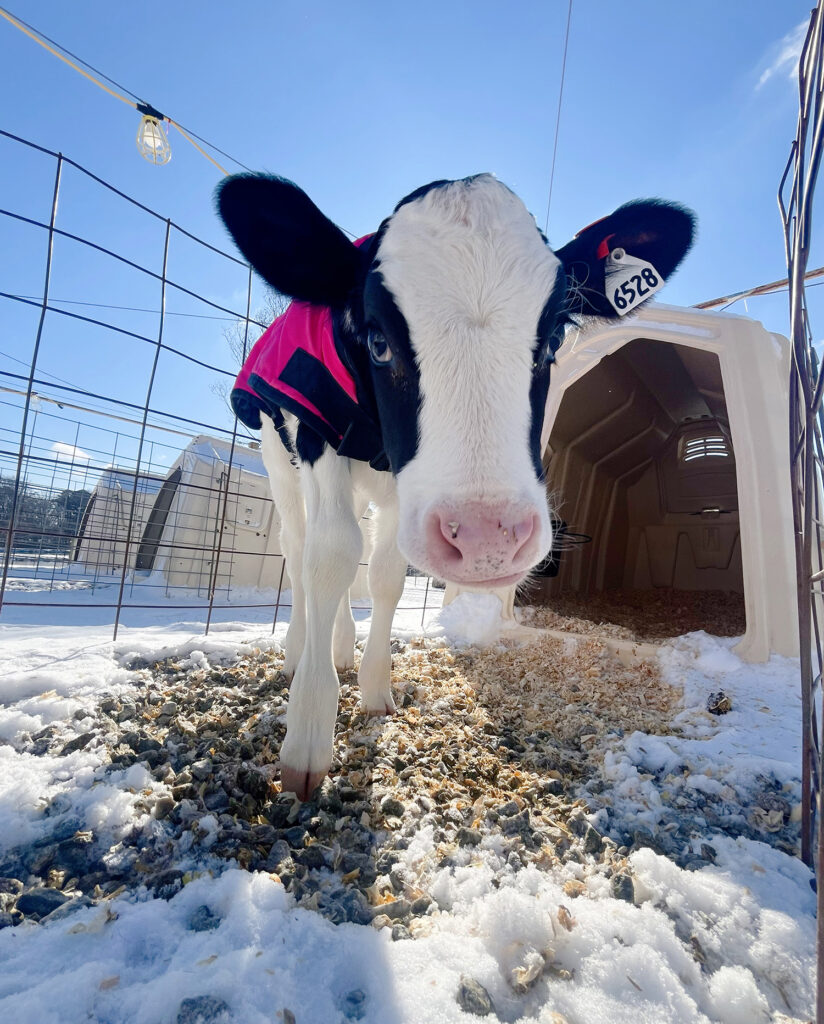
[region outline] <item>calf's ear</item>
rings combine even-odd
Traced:
[[[650,264],[664,282],[673,274],[691,246],[695,229],[695,218],[692,212],[677,204],[654,199],[633,201],[618,208],[615,212],[583,229],[567,244],[554,252],[564,265],[568,281],[568,310],[573,315],[616,318],[619,314],[607,297],[606,280],[607,258],[615,249],[624,250],[627,256]],[[641,304],[636,301],[633,308]]]
[[[257,272],[273,287],[287,296],[319,305],[342,306],[358,279],[362,254],[333,222],[327,218],[298,186],[284,178],[261,174],[240,174],[225,178],[216,189],[216,201],[218,212],[241,252]]]

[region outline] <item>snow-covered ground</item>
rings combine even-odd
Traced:
[[[53,574],[41,558],[34,569],[19,558],[12,564],[0,618],[0,627],[18,624],[26,627],[51,626],[87,627],[100,626],[99,637],[112,636],[111,628],[120,591],[120,575],[95,577],[79,566],[62,564]],[[199,591],[170,586],[161,571],[150,574],[129,574],[123,590],[120,624],[132,628],[161,627],[176,632],[202,633],[205,627],[209,603],[205,587]],[[277,610],[277,623],[288,623],[292,591],[233,586],[230,591],[218,589],[210,621],[223,628],[272,625]],[[443,590],[433,586],[426,577],[408,576],[394,623],[404,633],[418,631],[441,609]],[[369,600],[353,600],[353,612],[358,621],[369,617]]]
[[[723,835],[726,815],[738,796],[767,785],[771,795],[748,834],[790,834],[799,811],[800,712],[796,663],[775,656],[767,665],[745,665],[731,652],[732,642],[695,634],[663,646],[659,658],[664,680],[684,693],[673,735],[632,734],[617,738],[604,760],[602,784],[584,793],[593,809],[589,819],[605,833],[647,828],[663,846],[670,817],[683,805],[706,835],[694,834],[696,860],[687,871],[651,847],[629,853],[635,899],[617,898],[607,880],[574,857],[541,871],[534,864],[502,875],[500,851],[484,842],[442,869],[433,884],[439,899],[410,940],[392,942],[391,929],[332,922],[298,906],[273,875],[231,868],[218,875],[192,873],[187,884],[168,901],[141,890],[123,892],[62,917],[0,928],[0,1020],[23,1024],[192,1024],[206,1022],[323,1024],[355,1020],[379,1024],[443,1024],[469,1021],[485,1010],[489,1019],[541,1024],[757,1024],[810,1019],[813,1005],[815,906],[809,873],[799,860],[765,841]],[[175,656],[184,666],[227,665],[244,652],[279,646],[286,624],[220,615],[207,637],[199,624],[168,612],[136,611],[115,642],[97,609],[40,609],[35,615],[16,606],[0,619],[0,864],[6,851],[42,839],[63,824],[114,840],[129,827],[157,828],[146,809],[147,794],[163,786],[138,763],[120,771],[104,771],[104,746],[38,756],[21,748],[48,725],[80,722],[103,697],[133,692],[145,662]],[[493,636],[496,610],[488,599],[463,599],[424,623],[430,635],[464,643]],[[404,852],[409,864],[426,858],[434,841],[424,826]],[[421,631],[420,600],[396,621],[398,635],[408,638]],[[722,689],[731,698],[732,710],[719,718],[706,713],[707,694]],[[194,924],[204,905],[212,913],[206,929]],[[359,636],[368,628],[368,608],[357,613]],[[710,838],[714,860],[698,855]],[[424,582],[410,581],[412,599]]]

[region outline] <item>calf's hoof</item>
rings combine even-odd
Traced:
[[[281,786],[282,792],[294,792],[301,802],[307,801],[321,784],[329,769],[314,772],[301,769],[293,769],[281,763]]]
[[[387,709],[381,710],[371,709],[367,711],[367,718],[377,718],[390,716],[394,715],[395,711],[394,709],[385,708]]]
[[[396,710],[394,701],[390,695],[388,698],[383,698],[378,700],[375,706],[366,706],[364,709],[369,718],[381,717],[394,715]]]

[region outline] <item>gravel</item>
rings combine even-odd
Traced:
[[[30,889],[18,898],[16,909],[21,913],[29,917],[42,918],[58,908],[69,900],[69,896],[55,889],[37,886]]]
[[[611,880],[611,893],[613,897],[633,904],[635,899],[634,884],[631,876],[627,874],[615,874]]]
[[[214,930],[220,927],[221,918],[217,916],[205,905],[202,905],[196,909],[189,922],[188,926],[190,930],[198,932]]]
[[[208,995],[184,999],[181,1003],[177,1017],[177,1024],[229,1024],[233,1019],[229,1005],[222,999]]]
[[[474,1015],[483,1017],[495,1012],[492,1000],[488,992],[481,984],[471,977],[463,976],[456,997],[457,1002],[463,1010]]]
[[[359,1021],[366,1015],[366,994],[360,989],[355,989],[343,995],[338,1001],[338,1007],[342,1014],[345,1020]]]
[[[433,642],[393,643],[393,682],[399,710],[391,719],[370,719],[360,711],[355,671],[342,673],[338,725],[332,774],[307,804],[280,792],[277,769],[288,692],[280,655],[257,650],[228,666],[190,668],[170,658],[140,668],[140,684],[123,696],[106,695],[79,719],[21,738],[19,748],[34,756],[59,755],[67,746],[104,748],[109,762],[100,775],[141,764],[156,782],[137,797],[141,817],[115,838],[89,830],[62,795],[44,803],[43,838],[0,855],[0,928],[44,920],[127,890],[169,899],[200,872],[232,865],[277,876],[298,904],[338,924],[353,923],[386,929],[395,941],[407,941],[427,931],[428,920],[440,911],[433,884],[440,873],[485,860],[498,880],[529,865],[546,872],[562,861],[576,861],[581,879],[600,874],[618,899],[635,900],[628,855],[647,845],[685,867],[703,866],[716,858],[711,834],[745,835],[795,853],[799,828],[777,782],[760,776],[746,794],[727,787],[712,795],[690,787],[688,771],[654,777],[661,796],[663,820],[654,833],[620,819],[604,801],[603,757],[623,733],[638,729],[664,735],[671,730],[679,696],[663,684],[653,665],[623,666],[597,639],[568,644],[546,636],[527,647],[510,645],[456,653]],[[207,996],[182,1003],[177,1020],[216,1020],[230,1012],[226,1004]],[[220,919],[203,905],[193,915],[188,927],[200,931],[220,927]],[[411,841],[425,832],[433,838],[426,857],[406,857]],[[469,978],[463,999],[486,1005]],[[539,967],[527,965],[517,984],[525,984]]]

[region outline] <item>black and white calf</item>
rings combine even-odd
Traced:
[[[294,184],[276,177],[244,174],[226,179],[218,189],[219,212],[243,254],[270,285],[299,302],[328,308],[334,352],[356,393],[354,399],[339,395],[327,417],[317,388],[331,375],[303,354],[289,366],[291,384],[271,389],[260,377],[251,377],[256,404],[248,421],[262,420],[262,451],[282,525],[282,544],[293,586],[293,611],[286,644],[286,671],[293,674],[281,768],[283,788],[306,798],[322,780],[331,763],[338,688],[336,669],[352,667],[355,630],[348,595],[362,551],[358,519],[370,500],[376,508],[376,535],[368,572],[374,614],[358,677],[365,709],[374,714],[392,713],[389,634],[408,562],[442,579],[483,589],[517,584],[547,554],[552,541],[539,444],[552,363],[567,324],[588,316],[613,317],[638,306],[675,270],[691,244],[694,218],[684,208],[659,201],[634,201],[585,229],[560,250],[553,251],[520,200],[493,176],[484,174],[460,180],[433,182],[403,199],[374,235],[356,246]],[[292,401],[290,387],[300,388],[303,365],[313,404]]]

